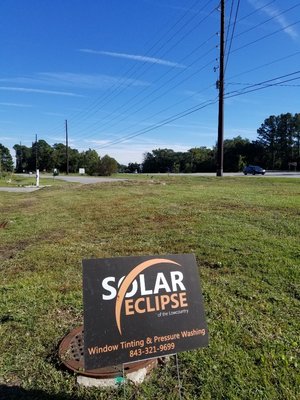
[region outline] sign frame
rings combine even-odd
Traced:
[[[161,256],[140,256],[94,259],[86,259],[82,260],[83,268],[84,337],[84,367],[88,370],[174,354],[183,351],[204,347],[208,346],[208,334],[199,275],[196,260],[194,254],[172,254]]]

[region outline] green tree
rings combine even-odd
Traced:
[[[215,167],[215,152],[213,149],[209,149],[205,147],[198,148],[193,148],[186,152],[175,152],[170,149],[157,149],[152,151],[152,153],[145,153],[142,168],[143,172],[155,173],[158,172],[172,172],[176,173],[181,172],[202,172],[213,171]]]
[[[275,164],[277,152],[277,140],[278,118],[273,115],[263,121],[264,122],[257,131],[258,135],[258,142],[262,145],[266,152],[267,167],[274,169],[275,168]]]
[[[118,165],[117,161],[113,158],[107,155],[106,155],[100,159],[98,166],[98,174],[102,176],[109,176],[115,173],[117,173],[118,169]]]
[[[257,131],[258,135],[258,142],[264,149],[265,153],[266,167],[274,169],[287,169],[289,162],[293,162],[299,160],[300,132],[300,127],[299,114],[292,115],[291,113],[287,113],[276,116],[273,115],[267,118]]]
[[[61,172],[66,172],[66,147],[64,144],[60,143],[57,143],[53,145],[53,151],[51,157],[52,162],[51,164],[53,169],[55,168],[59,170]]]
[[[131,173],[136,173],[134,172],[140,173],[141,171],[141,165],[137,163],[129,163],[125,170],[126,172]]]
[[[13,172],[14,166],[13,164],[13,160],[9,149],[0,143],[0,173],[7,172]]]
[[[98,174],[100,159],[100,158],[96,150],[89,149],[89,150],[81,152],[79,156],[79,167],[81,168],[85,168],[86,173],[89,175],[94,175]]]
[[[30,163],[32,171],[33,169],[34,171],[36,167],[41,171],[49,171],[53,168],[52,159],[53,148],[44,140],[38,140],[38,143],[34,142],[32,145],[31,158]]]
[[[178,158],[175,152],[171,149],[157,149],[152,151],[152,153],[145,153],[144,158],[142,165],[143,172],[150,172],[154,173],[163,172],[173,172],[177,168],[176,164],[178,163]]]
[[[24,171],[28,172],[30,168],[29,167],[29,161],[31,157],[31,148],[28,147],[23,145],[17,144],[16,143],[13,147],[15,151],[16,157],[16,172],[20,173]]]
[[[216,167],[215,160],[215,151],[206,147],[199,147],[197,148],[193,148],[187,151],[186,168],[185,172],[210,172],[215,171]]]
[[[228,139],[224,141],[224,171],[228,171],[233,172],[239,171],[243,165],[248,163],[249,156],[250,152],[251,142],[247,139],[243,139],[240,135],[232,139]]]
[[[80,155],[79,151],[76,149],[68,148],[69,150],[69,172],[71,173],[75,173],[79,171]]]
[[[148,152],[144,154],[144,157],[142,165],[142,169],[144,173],[153,173],[158,172],[157,169],[156,161],[154,156],[153,153]]]

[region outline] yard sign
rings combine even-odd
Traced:
[[[198,272],[195,257],[191,254],[181,254],[179,255],[127,257],[104,259],[93,259],[83,260],[84,337],[84,354],[85,366],[87,370],[176,353],[208,345],[208,336]]]

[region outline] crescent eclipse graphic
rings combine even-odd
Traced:
[[[176,265],[181,266],[180,264],[174,261],[167,259],[162,259],[158,258],[154,259],[148,260],[137,265],[126,277],[123,281],[119,289],[117,294],[117,298],[115,308],[115,316],[118,329],[120,334],[122,334],[121,325],[121,311],[124,299],[127,291],[129,287],[135,279],[141,272],[150,267],[162,263],[167,263]]]

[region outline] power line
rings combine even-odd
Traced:
[[[235,92],[238,96],[239,95],[247,92],[245,92],[246,89],[250,89],[259,86],[268,85],[270,84],[273,86],[277,86],[275,85],[280,84],[290,81],[295,80],[300,78],[300,77],[292,78],[291,78],[286,81],[279,82],[277,83],[273,83],[271,84],[271,82],[278,81],[276,80],[285,78],[298,74],[300,74],[300,70],[297,71],[293,72],[292,72],[288,74],[282,75],[275,78],[268,79],[268,80],[257,83],[252,84],[241,90],[236,90],[232,92],[226,93],[226,98],[233,97],[235,96]]]
[[[152,131],[177,120],[194,113],[209,106],[217,103],[218,99],[216,98],[201,103],[196,106],[174,115],[170,117],[159,122],[153,126],[145,129],[136,131],[123,137],[110,142],[104,145],[97,147],[97,149],[100,149],[112,146],[112,145],[121,143],[128,140]],[[242,90],[225,93],[225,98],[231,98],[270,87],[279,85],[288,82],[300,79],[300,76],[298,77],[286,79],[280,82],[273,82],[284,78],[290,77],[296,74],[300,74],[300,70],[294,72],[270,79],[265,81],[250,85]]]
[[[143,90],[124,103],[116,109],[107,115],[106,114],[105,120],[112,116],[117,112],[121,111],[124,107],[128,106],[128,104],[143,93],[148,88],[144,88]],[[186,56],[179,60],[180,63],[193,54],[211,40],[216,34],[212,34],[208,39],[203,42],[198,46],[191,52]],[[186,69],[182,69],[184,70],[179,71],[175,76],[171,78],[157,89],[154,89],[151,93],[155,93],[178,76],[184,73]],[[197,27],[212,14],[216,10],[213,8],[210,13],[206,16],[200,21],[198,22]],[[160,78],[155,81],[155,83],[159,82],[164,76],[168,76],[170,72],[169,73],[169,69],[167,72],[163,74]],[[176,45],[184,39],[181,36],[180,40],[175,43],[171,49],[168,49],[168,52]],[[199,59],[199,58],[187,66],[187,69],[194,65]],[[207,52],[203,57],[214,49],[214,47]],[[102,121],[102,127],[108,125]],[[186,34],[189,34],[196,27],[194,27]],[[124,111],[128,111],[133,107],[128,108]],[[91,125],[94,126],[99,123],[95,123]],[[140,104],[140,100],[139,102],[134,104]],[[145,97],[147,98],[150,96],[148,95]],[[111,122],[108,120],[108,124]],[[175,67],[170,68],[174,69]],[[137,77],[140,78],[140,76]],[[84,128],[87,129],[89,128]]]
[[[129,83],[120,87],[120,85],[122,78],[116,83],[116,88],[106,96],[99,101],[94,105],[93,109],[100,106],[101,104],[105,102],[105,105],[118,95],[124,91],[125,89],[129,87],[131,83]],[[205,9],[213,0],[209,0],[198,12],[186,21],[183,26],[180,27],[177,31],[173,32],[172,36],[167,40],[161,44],[161,45],[152,56],[156,55],[157,56],[160,50],[161,50],[177,35],[193,20],[197,17],[199,13]],[[149,64],[145,61],[136,68],[130,68],[128,72],[133,71],[129,76],[126,76],[126,80],[132,78],[136,79],[140,78],[143,74],[153,67],[153,64]],[[189,34],[201,24],[207,17],[204,17],[202,21],[198,22],[197,25],[180,38],[174,45],[162,54],[161,53],[160,57],[164,57],[167,53],[177,45]],[[141,69],[145,65],[147,66],[145,70],[139,75],[135,77],[135,73]],[[161,42],[159,39],[151,48],[151,49]],[[85,119],[87,118],[87,114],[84,118]],[[149,54],[149,50],[148,52],[145,54]],[[172,32],[171,28],[169,31]],[[194,5],[197,3],[195,1]],[[187,14],[185,12],[184,16]],[[91,114],[91,110],[89,113]]]
[[[261,65],[248,70],[242,72],[234,75],[228,78],[229,79],[235,78],[243,75],[248,74],[262,68],[273,65],[274,64],[283,61],[296,55],[300,54],[300,51],[297,51],[286,56],[276,59],[271,62],[265,63]]]
[[[96,147],[98,149],[109,147],[113,145],[121,143],[133,138],[139,136],[157,129],[168,124],[205,108],[209,106],[217,103],[218,99],[216,98],[201,103],[196,106],[186,110],[182,112],[169,117],[159,122],[153,126],[145,129],[134,132],[123,137],[110,142],[102,146]],[[250,85],[242,90],[225,93],[225,98],[231,98],[235,97],[252,92],[265,89],[274,86],[279,86],[285,83],[296,80],[300,79],[300,76],[298,77],[286,79],[282,81],[274,83],[273,82],[283,78],[289,77],[296,74],[300,74],[300,70],[294,72],[270,79],[265,81]]]
[[[227,49],[226,49],[228,41],[229,33],[231,24],[231,20],[233,11],[233,7],[235,0],[232,0],[231,2],[230,13],[229,20],[226,31],[227,31],[226,35],[225,44],[225,54]]]
[[[131,138],[148,132],[158,128],[192,113],[216,103],[216,100],[209,100],[201,104],[203,106],[197,105],[201,108],[195,109],[189,109],[187,114],[181,115],[182,113],[176,115],[168,118],[174,118],[170,121],[168,120],[164,123],[159,122],[157,126],[156,125],[147,129],[145,132],[137,133],[142,131],[135,132],[133,136],[129,136],[118,139],[105,145],[104,147],[107,147],[113,144],[122,143],[120,142],[128,140]],[[280,78],[274,78],[270,81],[271,80],[259,83],[252,84],[240,91],[230,92],[225,94],[226,98],[233,97],[252,92],[252,91],[261,90],[273,86],[283,86],[285,82],[298,79],[298,78],[289,79],[285,81],[275,83],[273,79],[281,79]],[[241,49],[251,45],[257,42],[273,35],[290,27],[299,23],[300,21],[294,23],[277,30],[254,41],[246,44],[232,51],[228,50],[228,55]],[[288,58],[296,55],[300,53],[300,52],[296,52],[292,54],[254,68],[248,71],[250,72],[273,64],[277,62],[282,61]],[[239,19],[235,18],[233,31],[234,33],[235,26],[237,22],[238,22],[245,18],[243,17]],[[267,20],[268,21],[275,18],[288,10],[287,10]],[[250,29],[251,30],[267,22],[265,21],[261,23]],[[152,99],[151,103],[162,97],[161,95],[156,98]],[[235,38],[240,35],[249,31],[248,30],[234,36]],[[234,76],[239,76],[244,74],[248,72],[242,72]],[[143,101],[153,94],[152,91]],[[233,38],[233,33],[230,42],[230,48]],[[288,9],[290,10],[300,4],[298,4]],[[162,79],[165,75],[165,74],[159,78]],[[172,108],[173,107],[169,107],[165,110]],[[267,4],[274,3],[272,1]],[[266,7],[268,5],[266,5],[260,8]],[[87,114],[84,118],[88,118]],[[257,10],[250,14],[259,11]],[[160,112],[155,115],[161,114]],[[231,23],[227,26],[231,26]],[[170,83],[170,80],[166,82]],[[298,86],[297,84],[292,86]],[[212,85],[207,88],[214,86]],[[228,57],[227,60],[228,63]]]
[[[116,124],[121,122],[128,118],[128,116],[125,117],[121,118],[122,119],[118,122],[114,121],[114,122],[111,126],[110,124],[111,127],[116,125]],[[239,0],[238,5],[236,11],[234,28],[236,23],[238,10],[240,2]],[[267,36],[277,33],[280,30],[278,30],[257,40],[255,42],[259,40],[261,40]],[[120,109],[119,107],[117,110],[114,110],[114,113],[119,111],[125,106],[123,104]],[[103,125],[102,123],[102,127],[106,126],[111,123],[108,120],[108,122]],[[133,108],[131,107],[130,107],[126,109],[125,112],[129,111]],[[173,77],[173,78],[165,83],[164,86],[169,82],[172,80],[174,80],[175,77]],[[95,126],[99,124],[98,123],[95,123],[91,126]],[[156,88],[153,92],[152,90],[152,94],[158,90]],[[249,43],[243,46],[242,47],[252,44],[252,42],[249,44]],[[139,108],[136,112],[140,111],[143,108]],[[153,103],[157,98],[153,100],[149,103]],[[182,72],[181,70],[177,76],[181,74]],[[230,44],[232,41],[233,35],[232,35]],[[272,18],[276,18],[278,15],[277,13],[277,15]],[[148,98],[151,94],[145,97]],[[286,27],[282,29],[286,29],[288,27]],[[239,49],[237,49],[233,51],[237,51]],[[137,95],[133,98],[135,98],[139,95]],[[159,99],[162,96],[158,96]],[[113,113],[112,113],[108,115],[112,115]],[[234,29],[233,32],[234,34]],[[231,43],[230,46],[231,48]],[[228,63],[228,58],[227,61]]]
[[[152,99],[145,104],[134,111],[130,116],[131,116],[141,111],[151,104],[179,86],[196,75],[203,70],[209,66],[214,62],[214,58],[207,63],[179,82],[156,97]],[[155,93],[160,91],[164,87],[171,82],[176,78],[183,73],[182,71],[177,74],[165,82],[160,86],[154,89],[147,95],[145,97],[124,110],[123,109],[123,113],[131,111],[136,105],[140,104],[146,100]],[[126,116],[116,121],[115,119],[112,124],[110,120],[105,123],[101,123],[101,128],[108,127],[110,128],[119,124],[130,117],[127,114]],[[123,104],[120,108],[118,108],[113,112],[118,112],[127,104]],[[215,46],[203,55],[205,56],[215,49]],[[199,60],[197,59],[187,66],[189,68]],[[96,126],[100,123],[97,122],[91,126]],[[137,96],[133,97],[136,98]]]
[[[78,113],[74,113],[68,118],[72,120],[72,122],[75,121],[85,118],[84,119],[88,118],[88,114],[92,112],[96,108],[111,96],[120,88],[120,84],[124,81],[125,77],[120,77],[115,84],[113,90],[107,89],[106,92],[108,94],[99,97],[87,107]],[[174,32],[174,30],[185,18],[188,14],[200,1],[196,0],[189,9],[187,9],[181,17],[171,25],[171,27],[164,33],[161,36],[145,53],[145,57],[146,56],[150,55],[151,51],[162,41],[162,38],[166,37],[170,33],[172,33],[172,37],[168,39],[166,43],[159,47],[159,49],[151,55],[154,56],[179,32],[185,27],[187,23],[186,23],[178,30]],[[140,69],[147,64],[146,61],[141,63],[138,67],[135,65],[129,68],[123,75],[129,79],[132,75],[127,76],[130,72],[134,72]],[[188,22],[192,20],[214,0],[208,0],[206,4],[191,18],[188,21]],[[56,131],[56,128],[52,129]],[[84,117],[80,116],[84,115]]]
[[[224,74],[226,73],[227,65],[228,65],[229,57],[231,52],[231,48],[234,35],[237,20],[238,12],[239,12],[240,0],[238,0],[238,3],[236,9],[235,17],[231,34],[230,42],[228,51],[227,53],[225,66],[224,70]]]
[[[251,42],[246,43],[246,44],[235,49],[230,52],[233,53],[245,48],[249,46],[267,38],[287,29],[300,23],[300,20],[299,20],[295,22],[279,29],[261,37]]]
[[[236,38],[241,36],[246,33],[250,32],[250,31],[255,29],[261,26],[266,24],[266,23],[271,21],[284,14],[300,6],[300,3],[298,3],[288,9],[285,10],[261,22],[254,26],[247,29],[248,30],[243,31],[240,33],[236,35]],[[284,29],[286,29],[285,27]]]
[[[238,23],[243,20],[250,17],[251,16],[267,7],[271,4],[275,2],[277,0],[271,0],[271,1],[265,4],[260,7],[255,9],[255,10],[244,16],[239,18],[237,21]]]
[[[209,106],[216,103],[217,99],[214,100],[210,100],[202,103],[196,107],[194,107],[174,116],[160,122],[155,125],[155,126],[147,128],[141,131],[137,131],[129,135],[125,136],[121,138],[99,147],[96,148],[99,149],[111,146],[111,145],[121,143],[135,137],[149,132],[159,128],[160,127],[175,121],[193,113]]]
[[[300,54],[300,51],[297,51],[286,56],[282,57],[279,58],[267,63],[265,63],[254,68],[245,71],[238,74],[234,75],[229,78],[230,79],[243,75],[248,74],[253,71],[270,66],[276,63],[283,61],[296,55]],[[186,99],[176,102],[176,103],[161,110],[157,113],[155,113],[144,119],[139,122],[142,123],[146,122],[167,111],[178,105],[183,103],[187,101]],[[212,84],[208,86],[197,92],[199,94],[205,91],[210,88],[214,87],[215,85],[216,84]]]
[[[274,0],[273,0],[262,6],[246,16],[242,17],[237,21],[240,21],[246,18],[247,16],[252,15],[262,9],[266,7],[270,4],[274,2]],[[170,42],[170,40],[176,36],[176,31],[171,38],[165,43],[163,43],[159,50],[164,47],[166,46],[166,44]],[[185,24],[185,25],[180,28],[181,29],[177,31],[177,33],[181,31],[195,16],[194,16],[188,20]],[[184,18],[187,14],[187,12],[186,12],[183,17],[176,22],[173,26],[175,26],[179,24]],[[87,119],[91,114],[92,109],[90,109],[90,111],[82,118],[80,119]],[[200,11],[202,10],[212,2],[213,1],[209,1],[200,9]],[[82,115],[84,111],[83,111],[76,115],[75,121],[77,119],[78,119],[79,115]],[[151,49],[155,47],[156,45],[160,43],[160,41],[157,41],[151,48]],[[109,92],[109,96],[113,95],[112,91],[110,94]],[[91,126],[94,126],[98,124],[99,123],[96,123]],[[98,106],[95,104],[94,109]],[[193,7],[197,2],[194,2]],[[238,49],[233,50],[237,52]],[[105,98],[101,100],[104,102]],[[78,134],[74,136],[77,138]],[[258,39],[262,41],[262,38]],[[244,46],[246,46],[251,44],[247,44]],[[129,69],[133,71],[133,68]],[[121,89],[125,91],[125,88]],[[146,54],[150,53],[148,51]],[[125,78],[119,78],[121,79],[119,80],[123,79]],[[86,129],[84,130],[88,129],[90,128],[84,128]],[[170,30],[168,32],[172,30],[170,28]],[[277,31],[273,33],[273,34],[277,32]],[[72,123],[74,120],[73,118]],[[108,118],[107,115],[106,118]],[[144,62],[143,65],[145,64]],[[129,86],[128,84],[127,87]],[[127,102],[126,105],[128,104]]]
[[[104,97],[99,98],[93,103],[84,110],[77,113],[70,117],[73,123],[77,120],[81,118],[82,119],[86,119],[90,115],[92,111],[99,107],[99,101],[103,102],[113,95],[116,91],[120,89],[120,84],[124,81],[123,77],[118,79],[118,80],[115,84],[115,88],[112,93],[111,91]],[[192,8],[194,8],[198,3],[198,1],[195,1],[188,10],[185,11],[184,15],[177,20],[167,31],[162,37],[166,36],[168,33],[173,32],[175,27],[185,18]],[[175,32],[171,38],[158,49],[158,51],[160,50],[177,34],[190,22],[197,16],[195,15],[186,22],[180,29]],[[251,13],[239,19],[238,22],[244,19],[249,16],[254,14],[274,2],[276,0],[273,0],[255,10]],[[155,48],[161,41],[159,38],[150,48],[145,54],[146,55],[150,54],[151,50]],[[207,6],[213,1],[209,0],[198,12],[197,14],[203,10]],[[126,73],[126,76],[130,72],[139,68],[131,67]],[[140,67],[146,64],[145,61]],[[56,128],[52,129],[56,131]],[[84,115],[85,111],[87,113]],[[129,85],[125,86],[128,87]]]
[[[251,85],[250,87],[261,85],[263,86],[256,88],[248,90],[246,90],[247,88],[242,89],[244,90],[232,92],[234,94],[230,95],[225,95],[226,98],[230,98],[238,96],[252,92],[258,91],[263,89],[275,86],[280,86],[285,83],[293,81],[298,80],[300,79],[300,75],[299,77],[293,78],[288,79],[277,83],[273,83],[265,84],[266,85],[259,84]]]

